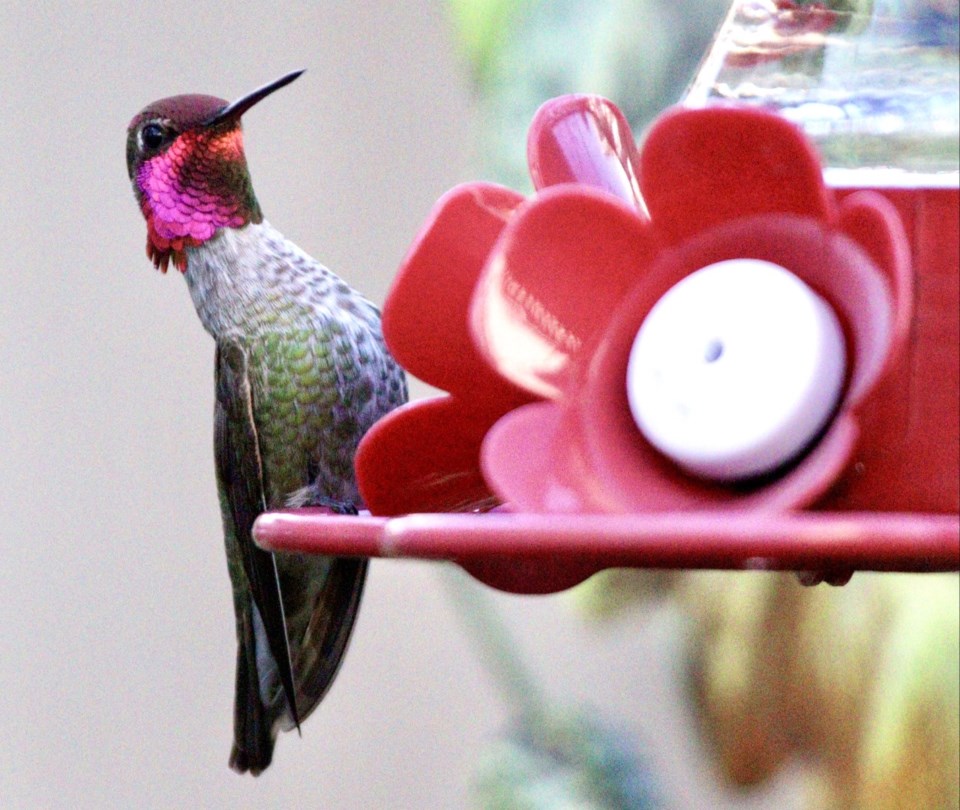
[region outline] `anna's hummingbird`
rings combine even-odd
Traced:
[[[180,95],[147,105],[129,124],[126,147],[128,172],[147,225],[147,254],[164,273],[171,263],[183,273],[200,320],[216,342],[215,454],[218,486],[238,635],[234,736],[230,767],[257,775],[270,764],[277,730],[297,727],[322,699],[337,671],[353,626],[366,574],[367,560],[270,554],[256,546],[250,534],[254,520],[264,509],[321,504],[351,513],[361,506],[353,469],[354,450],[363,434],[380,416],[406,400],[405,378],[383,343],[378,310],[334,274],[290,242],[264,219],[251,183],[243,148],[240,118],[253,105],[301,75],[298,70],[231,103],[208,95]]]

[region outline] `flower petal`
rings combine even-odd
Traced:
[[[892,345],[885,367],[890,368],[898,362],[907,342],[914,314],[914,290],[915,280],[911,265],[909,243],[900,217],[892,203],[879,193],[868,191],[858,191],[841,200],[839,219],[840,228],[867,253],[888,281],[893,297]]]
[[[467,330],[469,301],[477,278],[493,245],[511,214],[524,198],[511,190],[490,184],[472,183],[454,188],[439,200],[399,269],[384,306],[383,329],[386,341],[398,362],[414,375],[443,390],[466,395],[481,405],[505,399],[517,402],[529,399],[508,383],[496,376],[478,354]]]
[[[562,449],[563,441],[561,419],[563,412],[556,403],[538,402],[515,409],[501,418],[487,433],[481,448],[481,468],[492,489],[515,511],[574,513],[588,511],[587,506],[578,493],[578,489],[564,482],[562,472],[570,470],[556,452]]]
[[[551,100],[542,105],[535,115],[529,131],[527,151],[530,174],[537,189],[568,182],[583,183],[612,194],[639,210],[643,208],[637,176],[639,156],[630,127],[620,110],[611,102],[599,96],[581,95],[565,95]]]
[[[358,449],[355,461],[358,484],[367,507],[376,515],[395,515],[419,512],[471,511],[491,507],[496,501],[480,473],[479,460],[480,445],[486,432],[499,416],[499,412],[480,411],[453,397],[443,396],[412,402],[390,413],[375,424],[364,437]]]
[[[611,310],[641,275],[654,253],[653,237],[646,223],[632,210],[609,195],[588,188],[565,185],[548,189],[519,209],[507,225],[479,281],[472,310],[471,326],[476,343],[500,374],[536,395],[558,397],[572,361],[606,325]]]
[[[675,243],[718,224],[746,216],[765,213],[799,214],[829,221],[832,214],[832,197],[824,184],[819,158],[800,130],[786,120],[757,109],[720,107],[704,109],[676,109],[661,116],[649,132],[641,153],[641,190],[658,233]]]

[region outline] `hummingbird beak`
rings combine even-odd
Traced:
[[[275,91],[289,84],[299,77],[306,69],[300,69],[287,74],[230,103],[202,124],[203,128],[208,128],[229,121],[236,121],[249,109]]]

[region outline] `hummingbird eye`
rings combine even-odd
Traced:
[[[158,149],[166,143],[169,139],[169,131],[163,125],[156,123],[148,123],[141,129],[139,137],[141,148],[152,151]]]

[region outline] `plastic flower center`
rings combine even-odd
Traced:
[[[779,265],[754,259],[735,259],[712,264],[691,274],[668,290],[650,311],[640,327],[630,353],[626,384],[631,413],[645,438],[662,453],[693,475],[719,481],[736,481],[769,473],[792,461],[816,439],[835,412],[842,393],[846,370],[846,353],[842,329],[832,308],[798,277]]]

